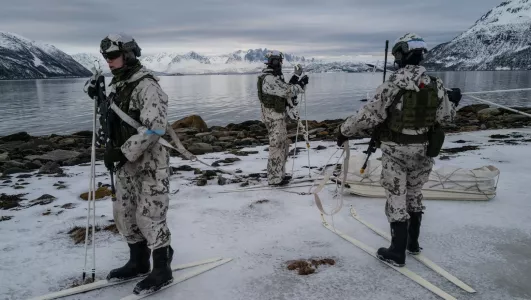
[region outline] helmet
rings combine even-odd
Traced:
[[[283,53],[277,50],[271,50],[266,53],[264,63],[273,67],[280,67],[282,64],[284,57]]]
[[[395,58],[395,60],[399,65],[403,65],[407,60],[413,56],[416,56],[422,58],[424,53],[428,51],[426,43],[423,38],[418,35],[414,33],[408,33],[403,36],[398,38],[395,42],[395,44],[392,49],[392,54]]]
[[[100,46],[100,53],[107,59],[107,54],[115,52],[124,53],[126,54],[131,53],[136,57],[139,57],[141,54],[141,49],[136,42],[132,37],[128,35],[123,33],[117,34],[110,34],[101,41]]]

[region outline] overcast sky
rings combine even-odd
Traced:
[[[222,54],[241,49],[258,48],[277,49],[286,52],[313,57],[381,53],[388,38],[391,44],[399,36],[407,32],[414,32],[424,37],[430,48],[440,43],[448,41],[469,27],[485,13],[502,2],[502,0],[343,0],[270,0],[251,1],[223,0],[142,0],[0,0],[0,31],[13,32],[31,39],[51,44],[70,54],[81,52],[98,52],[99,43],[108,33],[123,31],[132,35],[137,41],[145,54],[163,51],[187,52],[193,50],[203,54]]]

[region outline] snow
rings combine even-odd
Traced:
[[[188,180],[195,177],[192,172],[182,172],[171,177],[168,223],[172,233],[172,245],[175,251],[173,263],[178,264],[215,257],[232,257],[233,261],[149,297],[153,299],[406,299],[439,299],[431,293],[323,227],[312,196],[295,194],[273,189],[227,193],[220,192],[238,188],[238,184],[219,186],[214,179],[206,187],[198,187]],[[528,286],[531,276],[529,252],[531,233],[531,204],[526,187],[530,180],[529,144],[501,145],[490,142],[490,135],[520,132],[529,140],[530,129],[513,129],[447,135],[445,147],[461,147],[460,139],[481,146],[479,150],[463,152],[449,160],[436,159],[436,167],[452,164],[471,169],[491,164],[501,170],[497,196],[491,201],[443,201],[427,200],[420,240],[426,256],[478,291],[476,295],[469,295],[413,259],[407,259],[407,267],[459,299],[529,299],[531,292]],[[0,186],[0,194],[29,193],[26,197],[29,201],[47,193],[58,198],[52,204],[19,210],[0,210],[0,216],[14,216],[11,220],[0,222],[0,299],[25,299],[59,290],[80,279],[84,262],[84,243],[75,245],[65,232],[74,226],[86,226],[87,203],[78,197],[88,189],[90,166],[64,167],[68,177],[33,177],[25,180],[30,184],[24,189],[16,190],[9,186]],[[348,207],[352,204],[363,219],[384,230],[389,228],[384,212],[385,199],[367,199],[345,194],[343,210],[328,221],[340,230],[376,248],[388,246],[388,242],[376,235],[349,216]],[[128,259],[127,246],[121,237],[108,232],[96,232],[96,278],[102,280],[110,269],[120,266]],[[233,165],[220,167],[232,171],[241,169],[244,174],[264,172],[267,160],[266,146],[244,149],[260,151],[244,157]],[[336,265],[320,267],[314,275],[302,276],[286,269],[286,261],[312,257],[329,257],[336,260]],[[311,165],[321,167],[327,162],[336,163],[341,152],[333,142],[311,141],[311,147],[328,146],[323,150],[310,150]],[[135,283],[127,283],[64,299],[119,299],[131,293]],[[107,199],[96,202],[97,224],[107,225],[112,218],[112,202]],[[308,175],[308,155],[304,150],[295,160],[295,176]],[[337,203],[331,197],[336,186],[329,185],[319,194],[327,212]],[[209,163],[234,155],[223,153],[214,153],[198,156]],[[102,163],[97,162],[97,181],[108,184],[109,177]],[[351,140],[352,154],[361,152],[367,147],[366,140]],[[209,169],[198,163],[171,158],[172,166],[189,165],[203,169]],[[62,180],[68,188],[59,190],[52,185]],[[68,203],[77,204],[72,210],[59,207]],[[309,187],[288,189],[297,192],[308,192]],[[89,271],[92,266],[90,246],[87,266]],[[318,169],[312,169],[312,177],[317,178]],[[285,168],[291,172],[291,158]],[[268,203],[252,204],[267,198]],[[51,208],[50,216],[41,214]],[[372,158],[380,156],[379,149]],[[174,274],[184,274],[187,269]]]

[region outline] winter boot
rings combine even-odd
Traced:
[[[407,251],[411,254],[416,255],[420,253],[422,248],[419,245],[418,240],[419,236],[422,217],[422,212],[409,212],[410,217],[409,224],[408,232],[409,238],[408,236]]]
[[[144,279],[137,284],[134,289],[134,294],[149,293],[156,291],[169,284],[173,282],[173,276],[171,267],[171,263],[174,251],[170,246],[160,248],[153,250],[153,269],[151,273]]]
[[[389,248],[382,248],[378,249],[377,254],[378,258],[391,264],[396,266],[401,267],[405,265],[406,253],[406,247],[408,236],[407,234],[408,226],[407,220],[403,222],[394,222],[390,224],[391,228],[391,233],[392,237],[391,244]]]
[[[111,270],[107,277],[107,280],[124,280],[147,274],[150,270],[150,262],[151,250],[147,246],[147,241],[143,241],[133,244],[128,244],[130,251],[130,259],[123,267]]]

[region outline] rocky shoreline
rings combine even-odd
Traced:
[[[62,167],[90,163],[91,155],[92,131],[81,131],[73,134],[65,135],[32,136],[25,132],[22,132],[0,137],[0,172],[4,178],[12,174],[32,172],[38,170],[38,174],[52,174],[57,177],[64,176]],[[198,155],[208,153],[225,151],[238,156],[244,156],[252,153],[242,152],[241,148],[264,145],[268,144],[267,130],[261,121],[256,120],[223,126],[215,126],[209,127],[198,115],[193,115],[174,122],[172,126],[186,148],[191,152]],[[531,125],[531,118],[504,109],[492,108],[485,104],[479,104],[461,107],[458,111],[455,124],[445,127],[446,133],[494,129],[519,128]],[[345,119],[335,119],[322,121],[308,121],[308,131],[310,141],[328,141],[336,139],[338,127]],[[297,123],[290,120],[288,124],[288,136],[294,143],[297,133]],[[531,107],[511,107],[520,111],[531,113]],[[96,156],[98,160],[103,159],[103,149],[96,149]],[[171,156],[180,155],[172,149]],[[299,130],[299,141],[304,139]],[[170,137],[165,135],[166,140],[171,141]]]

